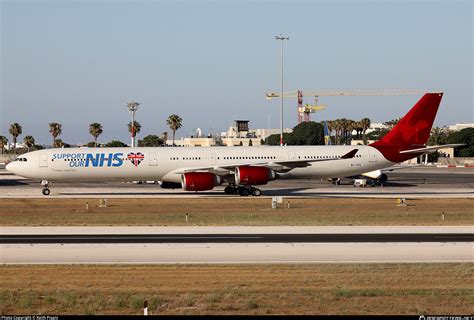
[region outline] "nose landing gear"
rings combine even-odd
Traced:
[[[42,180],[41,183],[42,187],[43,185],[42,194],[46,196],[50,195],[50,189],[48,188],[49,184],[49,182],[45,180]]]

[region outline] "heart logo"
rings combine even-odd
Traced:
[[[127,159],[136,167],[143,161],[144,157],[144,155],[140,152],[134,153],[132,152],[127,155]]]

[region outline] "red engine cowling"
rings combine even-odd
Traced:
[[[261,185],[266,184],[270,181],[276,178],[274,171],[270,169],[265,167],[251,166],[242,166],[236,168],[235,174],[235,178],[236,184],[241,185]]]
[[[221,183],[221,178],[212,173],[208,172],[191,172],[187,173],[183,173],[181,177],[181,181],[182,189],[186,191],[201,191],[210,190]]]

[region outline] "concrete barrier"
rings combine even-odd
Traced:
[[[474,157],[462,157],[448,158],[440,157],[437,164],[440,166],[457,167],[457,166],[464,167],[474,167]]]

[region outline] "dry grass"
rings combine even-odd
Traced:
[[[404,207],[396,206],[396,200],[390,199],[290,199],[291,209],[270,209],[272,200],[261,198],[215,198],[175,199],[108,199],[108,208],[98,208],[99,199],[0,199],[0,226],[43,226],[62,225],[66,226],[103,225],[186,225],[185,214],[189,212],[190,218],[187,225],[445,225],[474,225],[474,199],[419,199],[408,200],[408,206]],[[441,220],[441,212],[445,212],[445,222]],[[86,201],[89,203],[89,211],[85,210]]]
[[[159,265],[113,266],[82,265],[74,266],[0,266],[0,313],[5,314],[141,314],[144,299],[148,300],[150,314],[474,314],[474,264],[322,264],[316,265],[209,265],[201,266],[181,265],[163,266]]]

